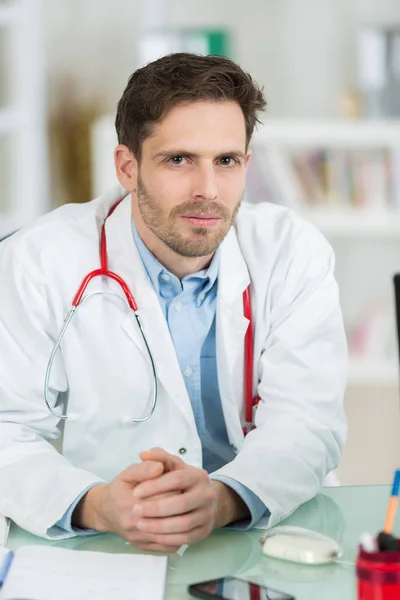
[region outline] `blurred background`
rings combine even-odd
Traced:
[[[264,87],[269,104],[264,124],[253,138],[254,159],[249,172],[246,200],[252,202],[276,202],[288,205],[315,223],[330,241],[337,257],[336,274],[340,289],[350,353],[348,386],[344,403],[349,420],[349,439],[338,476],[342,484],[389,483],[400,461],[399,372],[392,276],[400,270],[400,0],[136,0],[0,0],[0,239],[41,214],[65,202],[86,202],[115,183],[112,155],[116,140],[113,122],[117,103],[130,74],[138,67],[166,53],[177,51],[224,54],[240,63]]]

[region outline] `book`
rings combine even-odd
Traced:
[[[253,154],[248,173],[246,188],[246,200],[252,203],[268,202],[276,204],[280,204],[292,209],[300,209],[305,200],[303,197],[303,190],[299,182],[290,157],[282,150],[272,147],[267,147],[260,145],[256,145],[252,148]]]
[[[253,148],[253,155],[249,169],[246,187],[246,199],[252,203],[269,202],[283,205],[295,210],[327,208],[337,208],[341,209],[352,208],[374,211],[382,211],[400,208],[400,150],[396,147],[391,149],[379,147],[364,148],[360,147],[344,148],[307,148],[289,151],[257,144]]]
[[[90,551],[80,551],[49,546],[33,546],[20,547],[15,553],[4,548],[0,554],[0,600],[55,600],[72,600],[91,600],[109,600],[114,597],[123,600],[162,600],[164,596],[167,568],[167,557],[159,555],[123,554],[114,554]]]

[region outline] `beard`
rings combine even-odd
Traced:
[[[138,180],[137,193],[139,210],[142,218],[147,227],[163,242],[176,253],[185,257],[201,257],[213,254],[225,237],[233,224],[241,204],[241,197],[232,211],[215,201],[205,202],[188,201],[175,207],[168,213],[163,209],[162,203],[148,192],[139,173]],[[214,228],[199,228],[193,227],[191,232],[187,234],[180,233],[179,226],[182,216],[188,214],[192,215],[196,214],[201,215],[211,214],[219,217],[219,225]]]

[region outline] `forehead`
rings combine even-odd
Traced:
[[[231,149],[244,150],[246,143],[246,133],[244,116],[240,107],[236,102],[199,101],[176,106],[169,110],[162,120],[153,127],[152,134],[144,143],[151,149],[167,146],[182,147],[182,149],[188,149],[206,145],[210,150],[215,146],[216,150],[220,149],[221,145]]]

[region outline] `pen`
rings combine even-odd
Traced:
[[[400,487],[400,470],[396,470],[395,474],[391,494],[387,511],[385,523],[383,531],[379,533],[379,534],[377,539],[380,551],[396,551],[399,549],[395,538],[392,534],[395,519],[398,505],[398,499]]]
[[[13,551],[9,551],[4,558],[4,559],[0,567],[0,585],[1,587],[4,583],[6,579],[13,560],[14,558],[14,553]]]
[[[400,486],[400,470],[396,470],[395,474],[392,489],[391,496],[388,507],[384,529],[383,528],[384,533],[391,534],[392,532],[398,504],[398,498]]]

